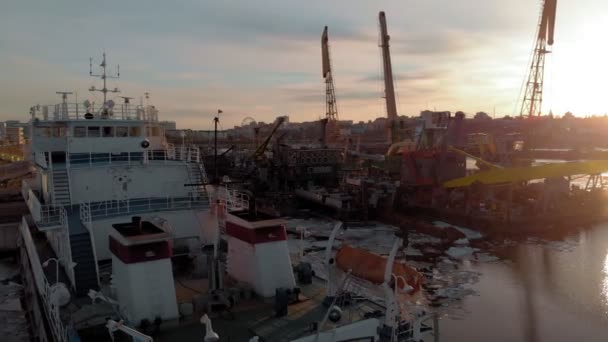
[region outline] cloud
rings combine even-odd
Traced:
[[[418,33],[407,33],[400,37],[395,42],[391,42],[393,46],[393,50],[398,54],[415,55],[450,55],[458,53],[468,53],[472,49],[476,49],[483,46],[485,38],[482,34],[462,31],[448,30],[441,30],[441,31]]]
[[[413,72],[394,74],[393,79],[395,82],[400,81],[413,81],[432,80],[440,78],[442,76],[441,72],[436,71],[424,70],[419,71],[411,71]],[[380,74],[375,75],[370,75],[363,77],[358,80],[361,82],[384,82],[384,76]]]
[[[510,111],[512,106],[503,104],[516,101],[518,90],[525,73],[538,13],[538,3],[525,0],[505,2],[470,0],[386,1],[380,7],[376,2],[348,0],[309,0],[302,2],[275,0],[260,0],[255,3],[235,0],[217,1],[184,0],[178,3],[162,0],[142,2],[113,0],[78,4],[72,1],[29,3],[25,1],[6,0],[0,13],[0,63],[3,67],[0,83],[0,119],[13,118],[18,114],[24,119],[30,104],[56,102],[55,91],[78,89],[81,99],[95,80],[88,77],[88,58],[107,50],[111,66],[120,63],[124,78],[111,84],[121,88],[124,95],[137,96],[149,90],[164,119],[177,120],[180,125],[196,128],[209,127],[217,106],[224,109],[226,124],[239,123],[241,115],[268,122],[281,113],[291,113],[293,120],[312,120],[324,112],[324,85],[320,73],[320,37],[323,26],[328,25],[334,78],[341,118],[361,119],[384,111],[377,21],[378,10],[386,10],[395,82],[400,112],[416,113],[427,106],[452,107],[473,112],[497,105],[497,111]],[[606,12],[607,5],[599,0],[582,0],[576,3],[560,3],[555,57],[555,79],[570,86],[589,83],[584,77],[603,79],[600,67],[593,72],[574,74],[583,59],[577,51],[588,51],[587,56],[601,56],[601,14]],[[583,8],[594,8],[598,18],[590,19]],[[562,86],[555,94],[566,94],[573,89]],[[573,29],[578,20],[592,26]],[[558,60],[567,48],[571,52],[566,59]]]

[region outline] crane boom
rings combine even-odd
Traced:
[[[554,31],[555,25],[557,0],[543,0],[543,4],[539,20],[538,33],[534,50],[534,53],[527,78],[526,87],[520,113],[520,116],[530,116],[541,115],[543,95],[545,55],[552,52],[546,48],[553,45],[554,41]]]
[[[271,131],[264,141],[256,148],[256,150],[253,155],[254,160],[260,160],[263,156],[266,149],[272,137],[278,129],[284,122],[286,117],[282,116],[278,117]]]
[[[338,115],[334,85],[331,66],[330,54],[329,52],[328,27],[325,26],[321,37],[322,57],[322,75],[325,81],[326,99],[325,133],[324,140],[327,142],[334,143],[339,139],[338,119]]]
[[[388,36],[385,12],[379,12],[380,36],[380,46],[382,51],[385,92],[386,107],[388,120],[387,124],[388,138],[389,143],[394,143],[393,130],[397,117],[397,113],[393,79],[389,45],[390,36]]]

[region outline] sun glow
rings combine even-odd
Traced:
[[[602,20],[595,20],[591,18],[572,30],[572,34],[577,39],[568,39],[568,43],[560,43],[558,35],[553,49],[553,53],[548,56],[545,72],[545,99],[542,111],[548,113],[551,109],[555,115],[563,115],[567,110],[578,116],[601,115],[608,113],[608,108],[605,89],[608,82],[608,70],[605,66],[605,58],[608,54],[608,46],[603,44],[605,28]]]
[[[602,287],[601,291],[602,291],[603,300],[604,304],[608,306],[608,252],[605,259],[603,270],[602,271],[604,278],[602,282]],[[608,315],[608,309],[606,309],[604,314]]]

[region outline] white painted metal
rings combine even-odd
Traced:
[[[22,194],[34,221],[38,224],[41,231],[44,231],[56,229],[60,229],[61,227],[60,217],[61,211],[60,207],[56,207],[49,205],[43,205],[31,188],[28,182],[24,180],[22,183]]]
[[[390,283],[394,275],[392,272],[396,256],[399,249],[403,242],[401,238],[397,237],[395,240],[387,259],[384,276],[384,282],[381,286],[385,296],[385,303],[386,307],[384,324],[389,327],[396,328],[400,313],[400,308],[394,292],[390,287]],[[397,279],[395,279],[395,289],[397,289]]]
[[[90,209],[89,205],[85,203],[80,206],[79,213],[80,219],[85,228],[88,230],[90,237],[93,255],[95,260],[95,265],[98,285],[101,285],[100,280],[100,274],[98,261],[99,261],[97,254],[97,250],[95,242],[95,235],[93,231],[92,220]]]
[[[252,245],[235,238],[228,236],[227,240],[228,244],[227,271],[230,276],[238,280],[251,285],[257,294],[263,297],[274,297],[276,288],[294,288],[296,284],[289,255],[289,251],[286,241],[269,242],[261,244]]]
[[[152,106],[105,108],[110,110],[106,113],[92,103],[85,107],[65,102],[57,106],[36,106],[32,112],[31,131],[32,135],[31,148],[38,176],[34,183],[23,182],[22,193],[38,229],[45,232],[58,258],[64,266],[72,265],[67,213],[63,206],[80,205],[80,221],[89,232],[96,261],[112,258],[108,246],[108,233],[113,223],[130,222],[132,215],[152,216],[165,221],[172,229],[176,244],[186,244],[192,248],[198,248],[202,239],[202,222],[209,205],[205,186],[193,187],[193,175],[200,175],[199,182],[208,183],[199,148],[195,146],[175,146],[166,143],[163,130],[158,123],[158,111]],[[162,294],[174,294],[172,275],[170,271],[159,279],[148,279],[144,276],[158,276],[158,269],[136,264],[133,269],[144,282],[159,284],[159,291],[149,299],[142,299],[135,286],[132,296],[139,306],[153,303],[156,297],[163,298]],[[56,342],[68,339],[62,326],[57,327],[50,317]],[[174,309],[154,309],[168,319],[177,317],[177,304]],[[44,273],[34,267],[37,286],[45,283]],[[73,286],[75,281],[73,267],[64,267]],[[37,256],[29,255],[32,262],[39,263]],[[87,112],[92,113],[92,118],[84,119]],[[44,294],[45,289],[39,286],[39,292]],[[95,263],[99,277],[99,265]]]
[[[335,260],[331,263],[332,257],[333,244],[338,233],[342,228],[344,224],[339,220],[335,225],[329,237],[325,253],[324,262],[327,274],[327,297],[335,297],[338,291],[337,284],[337,277],[336,273]]]
[[[69,339],[68,332],[61,319],[59,312],[59,308],[50,301],[50,286],[44,274],[38,253],[37,252],[25,218],[23,218],[20,227],[21,236],[28,255],[28,258],[31,266],[35,284],[39,295],[41,296],[41,300],[44,308],[44,312],[48,321],[53,339],[57,342],[67,342]]]
[[[152,322],[157,316],[166,321],[177,319],[179,315],[171,262],[170,258],[131,264],[125,264],[118,258],[112,255],[112,273],[114,282],[116,286],[117,299],[121,310],[132,324],[136,324],[145,318]]]
[[[378,319],[373,318],[370,319],[358,321],[351,324],[345,325],[332,330],[294,340],[291,342],[325,342],[348,341],[367,341],[365,342],[379,341],[378,330],[381,323]]]
[[[106,326],[113,341],[114,340],[113,336],[116,331],[121,331],[127,334],[132,337],[134,341],[149,342],[153,341],[152,337],[151,337],[125,325],[122,321],[117,322],[113,320],[108,320]]]

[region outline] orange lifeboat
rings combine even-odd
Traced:
[[[345,245],[338,250],[335,258],[337,267],[346,272],[350,271],[352,275],[366,280],[376,284],[382,284],[384,281],[384,275],[386,266],[387,258],[378,255],[365,250]],[[393,274],[398,277],[397,286],[403,290],[406,284],[413,288],[413,294],[419,291],[424,281],[424,277],[414,268],[402,263],[394,262],[393,267]],[[403,283],[404,278],[406,283]]]

